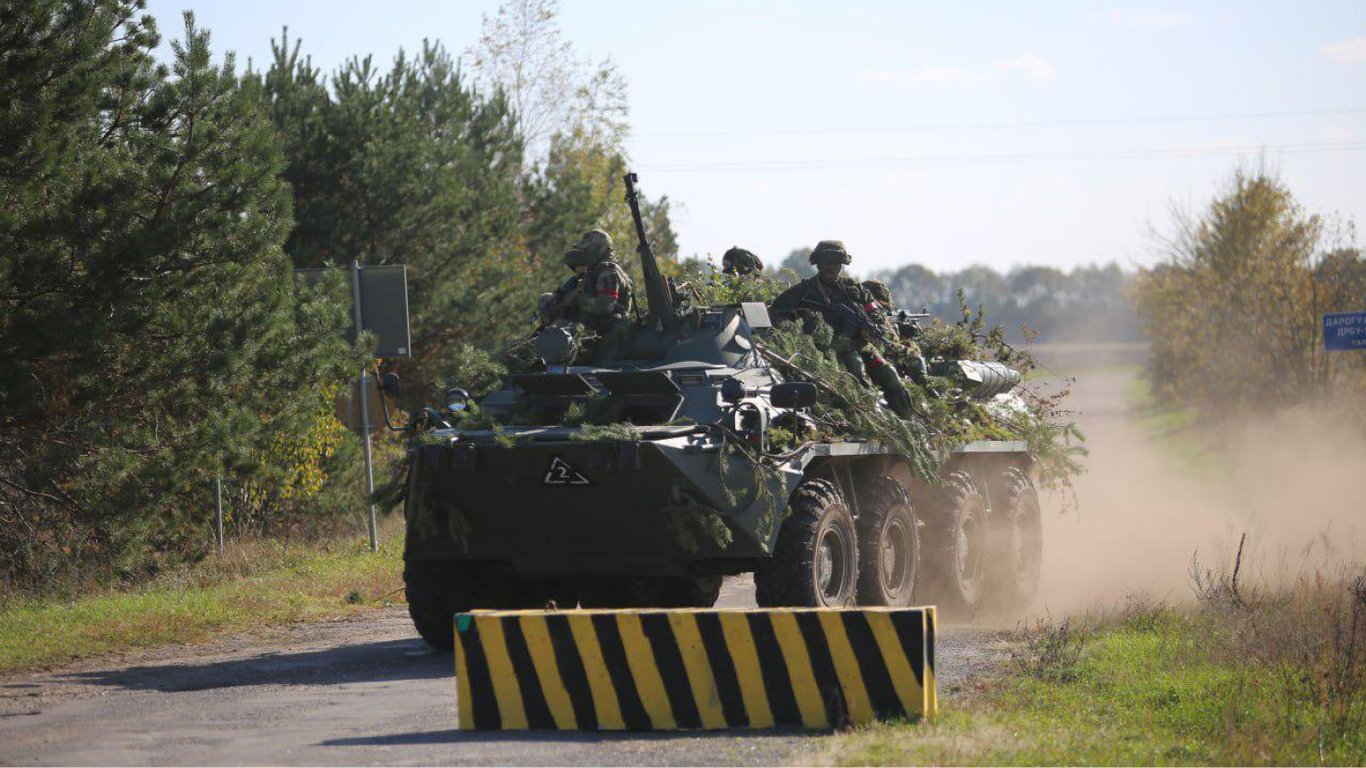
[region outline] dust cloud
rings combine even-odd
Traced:
[[[1151,426],[1136,422],[1127,401],[1134,374],[1130,369],[1078,374],[1069,403],[1088,438],[1087,472],[1075,481],[1075,510],[1060,513],[1066,499],[1055,493],[1044,493],[1045,550],[1040,589],[1032,611],[1058,617],[1097,607],[1114,607],[1132,594],[1172,602],[1191,600],[1190,573],[1193,554],[1206,566],[1231,565],[1242,533],[1247,533],[1243,574],[1248,581],[1281,582],[1306,573],[1362,562],[1366,540],[1366,436],[1327,416],[1309,411],[1246,420],[1213,433],[1187,434],[1188,439],[1205,447],[1210,459],[1195,461],[1168,441],[1155,441]]]

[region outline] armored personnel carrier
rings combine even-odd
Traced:
[[[572,365],[572,332],[552,327],[535,340],[545,370],[514,375],[476,404],[452,390],[449,413],[478,409],[479,421],[432,416],[434,427],[412,437],[406,502],[405,580],[411,616],[420,634],[434,647],[451,647],[453,613],[481,608],[582,607],[709,607],[716,601],[723,576],[753,571],[760,606],[908,605],[925,600],[968,614],[984,604],[1028,600],[1037,583],[1041,544],[1039,502],[1030,478],[1032,457],[1024,442],[974,442],[937,454],[939,483],[921,481],[905,457],[873,441],[815,439],[807,412],[821,395],[813,383],[794,381],[760,352],[771,324],[763,303],[681,308],[670,285],[661,276],[636,211],[633,173],[627,177],[628,199],[636,216],[648,309],[621,361],[609,367]],[[1019,377],[999,364],[962,362],[960,380],[986,398],[1009,388]]]

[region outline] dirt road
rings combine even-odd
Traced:
[[[455,689],[451,656],[432,652],[415,636],[402,607],[355,620],[297,626],[263,636],[231,638],[205,646],[167,648],[130,658],[84,664],[56,672],[0,679],[0,764],[266,764],[313,765],[322,764],[715,765],[778,764],[814,736],[792,731],[751,734],[465,734],[456,730]],[[982,630],[948,629],[939,643],[938,681],[943,693],[993,662],[1006,647],[996,635]],[[735,607],[752,605],[752,581],[736,578],[725,585],[721,605]]]

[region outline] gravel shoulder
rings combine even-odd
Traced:
[[[79,663],[56,671],[0,677],[0,764],[303,765],[515,764],[520,765],[730,765],[777,764],[811,748],[821,736],[794,731],[634,734],[549,733],[469,733],[456,730],[455,689],[451,655],[431,652],[415,634],[401,605],[347,620],[298,625],[257,635],[229,637],[202,646],[177,646]],[[971,628],[947,628],[941,634],[936,656],[940,696],[952,701],[955,691],[1003,657],[1009,649],[1001,633]],[[720,606],[752,607],[752,580],[738,577],[727,582]]]

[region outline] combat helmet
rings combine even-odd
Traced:
[[[846,250],[842,241],[836,240],[822,240],[817,245],[808,258],[810,264],[817,265],[822,263],[837,262],[844,265],[851,264],[851,256]]]
[[[867,280],[862,283],[862,287],[871,295],[873,299],[886,307],[891,308],[893,305],[893,299],[890,291],[887,285],[881,281],[877,280]]]
[[[611,259],[613,255],[613,246],[610,236],[602,230],[594,229],[584,233],[581,237],[565,254],[563,260],[565,265],[571,269],[576,269],[583,266],[589,266]]]
[[[756,274],[762,272],[764,267],[760,258],[752,252],[746,249],[735,246],[726,251],[722,258],[723,273],[733,275],[743,275]]]

